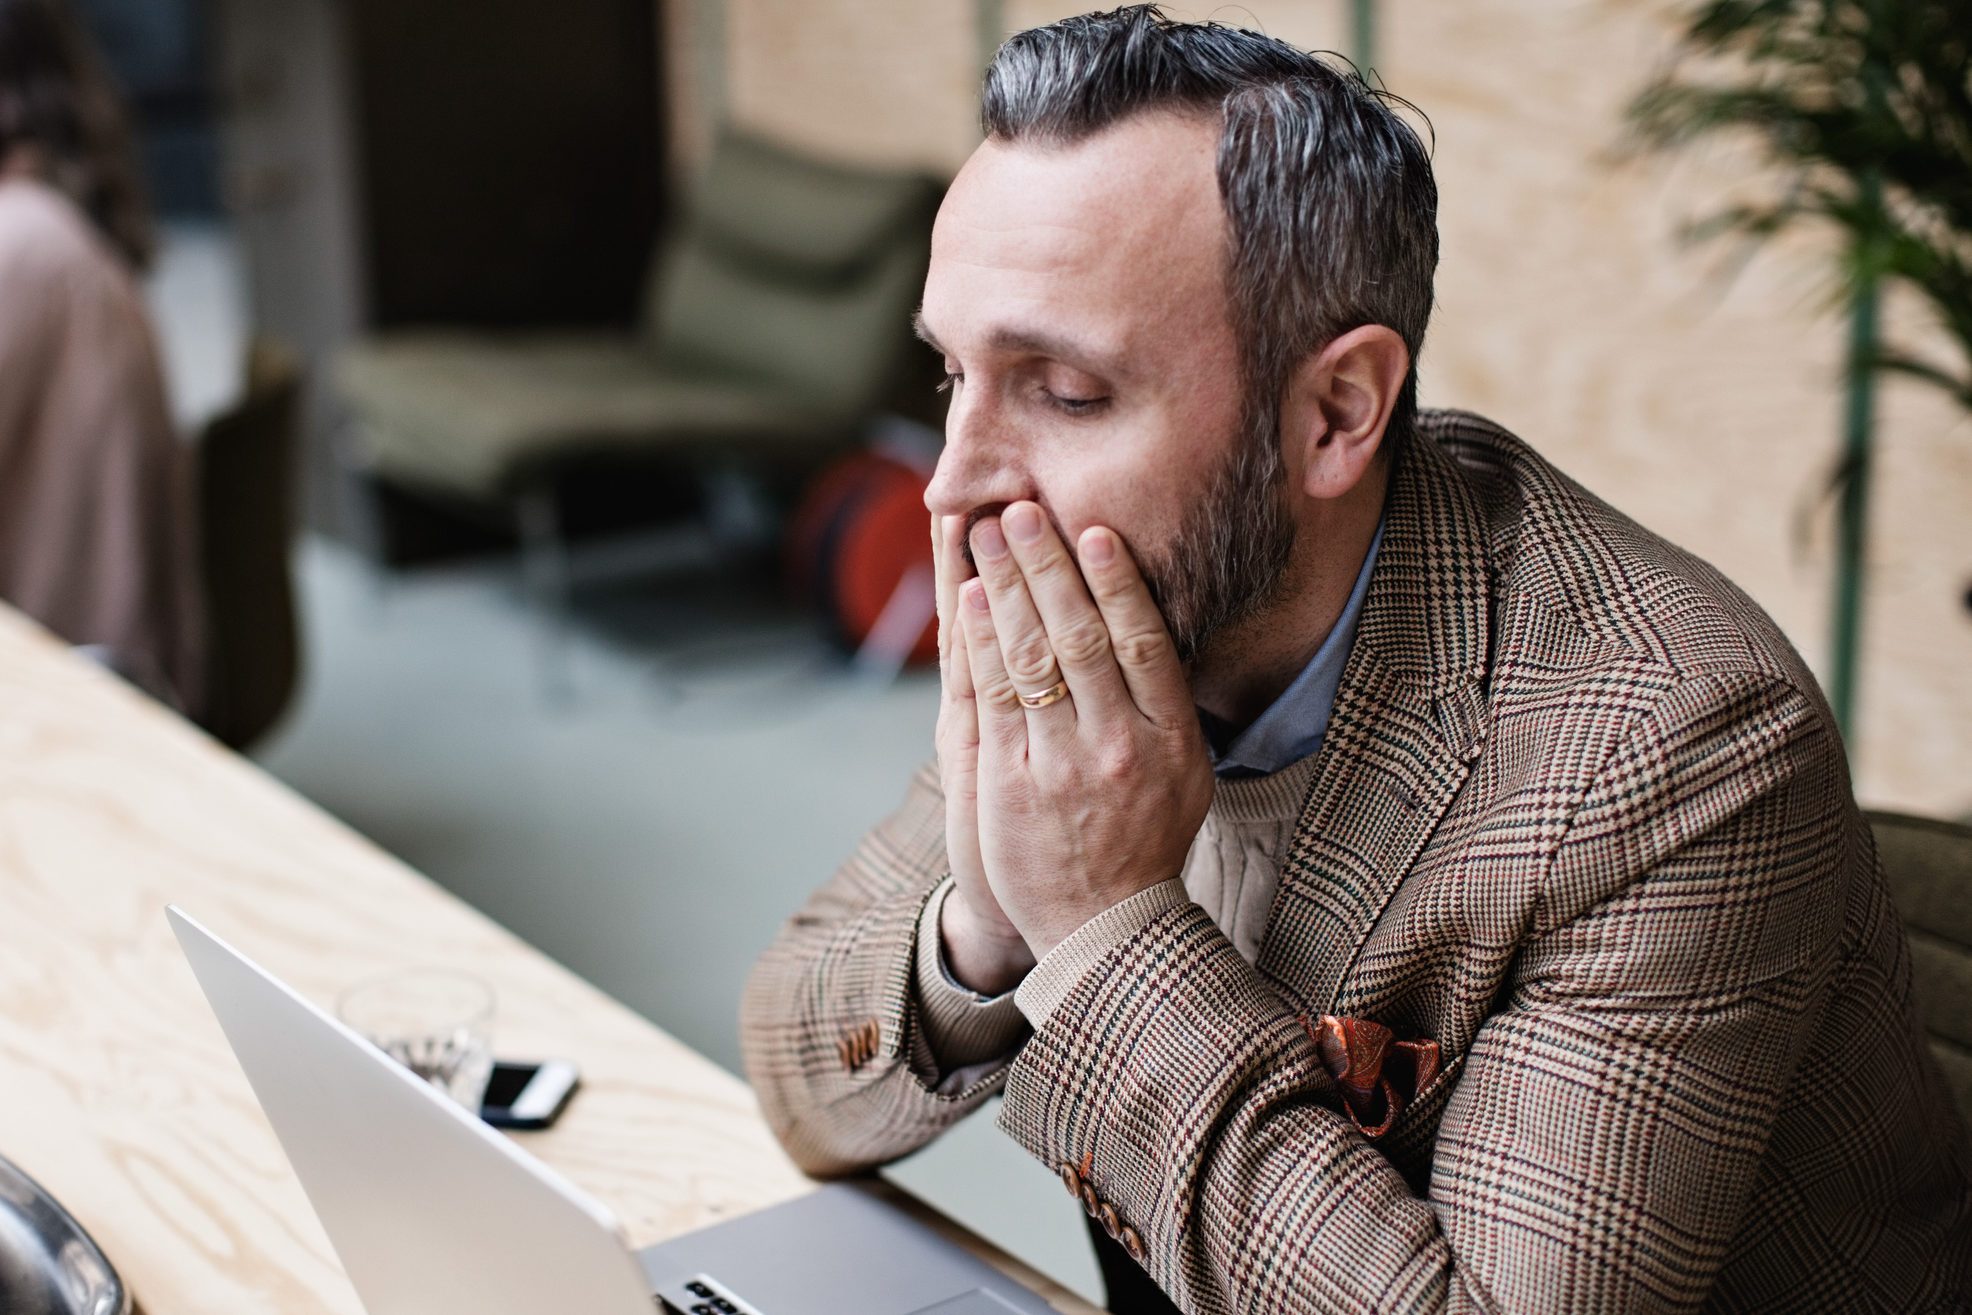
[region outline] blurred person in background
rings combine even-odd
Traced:
[[[95,52],[65,0],[0,0],[0,597],[183,712],[197,707],[201,652],[191,452],[173,430],[156,346],[138,281],[152,254],[152,233],[121,105]]]

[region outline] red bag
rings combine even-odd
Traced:
[[[786,566],[795,595],[816,600],[838,641],[850,651],[860,650],[889,608],[886,643],[902,634],[898,649],[908,643],[906,662],[923,665],[936,660],[936,611],[928,512],[923,503],[927,474],[889,455],[868,451],[849,456],[825,470],[802,500],[790,524]]]

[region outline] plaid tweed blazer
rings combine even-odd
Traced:
[[[1002,1129],[1115,1219],[1151,1277],[1185,1311],[1897,1311],[1966,1309],[1972,1276],[1972,1157],[1913,1015],[1907,945],[1851,792],[1840,739],[1810,673],[1764,613],[1713,569],[1620,516],[1495,425],[1469,413],[1427,412],[1393,479],[1382,551],[1256,963],[1248,964],[1198,905],[1183,902],[1107,952],[1040,1029],[966,1090],[942,1095],[913,1001],[918,913],[946,871],[936,770],[919,773],[904,803],[787,925],[751,975],[742,1008],[743,1054],[766,1115],[798,1163],[819,1176],[863,1171],[908,1153],[1003,1089]],[[1377,1021],[1399,1038],[1436,1041],[1442,1064],[1374,1139],[1349,1115],[1308,1023],[1326,1013]]]

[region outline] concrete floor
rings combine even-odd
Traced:
[[[256,757],[280,779],[713,1059],[737,1070],[736,1007],[745,972],[780,923],[901,794],[910,770],[928,754],[937,698],[935,675],[913,672],[891,685],[858,679],[767,581],[705,568],[637,584],[582,589],[562,648],[574,694],[564,702],[549,697],[541,680],[541,625],[523,605],[510,558],[381,577],[347,548],[311,540],[300,555],[307,667],[299,706]],[[1052,1175],[994,1128],[988,1110],[892,1172],[902,1182],[1075,1290],[1099,1299],[1100,1284],[1078,1214]]]

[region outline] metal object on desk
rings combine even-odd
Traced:
[[[114,1268],[89,1234],[34,1180],[5,1158],[0,1156],[0,1310],[12,1315],[130,1315],[131,1298]]]

